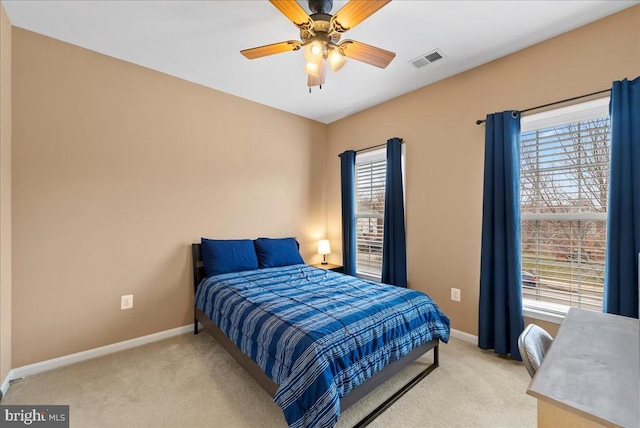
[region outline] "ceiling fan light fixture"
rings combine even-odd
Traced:
[[[307,45],[304,50],[304,56],[307,63],[313,63],[318,64],[323,57],[323,44],[319,41],[315,40]]]
[[[336,72],[342,68],[346,62],[345,56],[336,48],[331,48],[328,56],[328,60],[330,64],[332,72]]]
[[[315,77],[318,77],[320,71],[319,68],[320,68],[318,63],[311,62],[307,62],[304,68],[303,69],[304,72]]]

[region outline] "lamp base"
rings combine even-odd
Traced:
[[[326,265],[329,264],[325,261],[321,262],[322,265]]]

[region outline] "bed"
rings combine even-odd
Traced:
[[[433,351],[433,362],[414,378],[356,425],[363,428],[439,365],[438,341],[447,342],[449,337],[449,320],[427,296],[419,292],[391,287],[299,263],[217,274],[206,277],[200,244],[192,244],[195,297],[194,335],[198,333],[200,323],[256,380],[274,399],[281,408],[290,427],[333,427],[340,413],[415,360],[429,351]]]

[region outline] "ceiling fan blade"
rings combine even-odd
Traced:
[[[318,71],[317,76],[310,74],[308,76],[308,87],[316,86],[320,86],[324,84],[325,80],[326,72],[326,60],[322,59],[318,65]]]
[[[305,29],[309,30],[313,28],[314,22],[299,4],[294,0],[269,0],[273,5],[300,29]]]
[[[395,58],[396,54],[393,52],[389,51],[359,42],[351,40],[345,40],[338,45],[341,52],[347,57],[381,68],[386,68],[391,61]]]
[[[331,19],[331,26],[334,31],[342,33],[354,27],[390,2],[392,0],[350,0],[347,4],[340,9]]]
[[[292,40],[281,42],[277,43],[253,48],[242,50],[240,53],[249,59],[253,59],[275,54],[281,53],[289,51],[294,51],[300,49],[301,45],[300,41]]]

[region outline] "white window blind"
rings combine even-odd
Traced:
[[[386,153],[383,149],[370,152],[360,153],[356,156],[356,181],[355,185],[356,203],[356,274],[373,277],[378,280],[381,278],[384,219],[385,190],[386,172]]]
[[[609,129],[608,98],[522,118],[521,150],[521,219],[523,304],[527,307],[548,310],[576,307],[598,311],[602,310],[605,253],[610,141]]]

